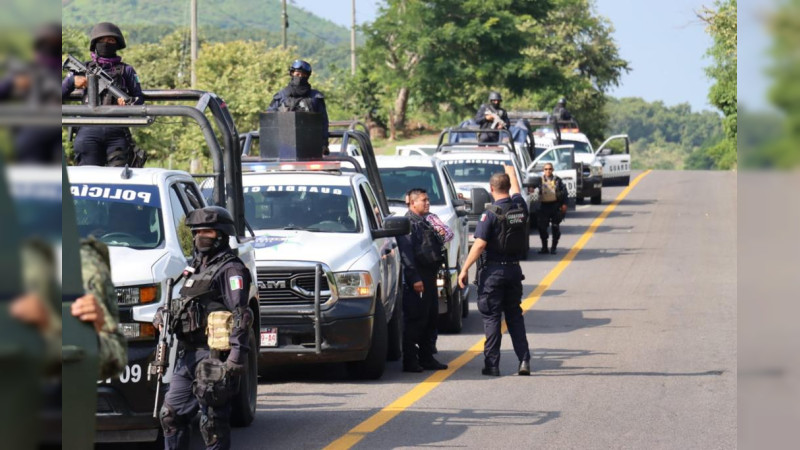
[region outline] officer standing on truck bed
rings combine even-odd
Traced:
[[[247,345],[247,331],[254,318],[247,306],[251,281],[249,272],[241,260],[234,254],[229,245],[229,237],[236,234],[233,218],[225,208],[213,206],[192,211],[187,217],[186,224],[192,230],[195,255],[191,265],[192,269],[180,292],[181,297],[173,302],[172,327],[178,340],[178,352],[172,377],[160,414],[166,449],[188,449],[191,434],[190,425],[199,408],[201,412],[200,430],[208,449],[231,449],[230,434],[231,400],[236,394],[239,376],[243,370],[248,351],[252,351]],[[206,336],[206,327],[219,312],[232,314],[231,326],[228,332],[229,352],[220,353],[210,349]],[[153,323],[161,329],[161,308]]]
[[[563,219],[567,209],[566,201],[567,195],[567,190],[562,180],[558,176],[554,174],[554,165],[546,162],[539,186],[539,199],[540,205],[537,214],[537,224],[542,246],[538,254],[557,254],[557,246],[561,235],[560,228],[560,224]],[[548,251],[548,226],[552,226],[552,233],[553,235],[552,246]]]
[[[507,113],[505,109],[501,108],[502,98],[500,92],[492,91],[489,95],[487,104],[482,104],[476,113],[475,120],[481,129],[508,129],[510,126],[510,121]],[[500,139],[500,133],[479,133],[478,137],[480,142],[498,142]]]
[[[402,301],[404,325],[402,346],[403,360],[403,372],[421,372],[425,370],[445,370],[448,366],[437,361],[433,356],[433,351],[438,315],[438,292],[436,280],[440,265],[444,259],[442,248],[443,240],[435,229],[424,217],[430,213],[430,201],[425,190],[420,188],[414,188],[407,193],[409,208],[406,214],[411,223],[411,233],[397,237],[401,257],[404,280]]]
[[[94,26],[90,33],[90,41],[91,61],[85,62],[86,66],[98,66],[112,77],[115,85],[132,98],[132,104],[144,104],[143,95],[138,76],[133,67],[122,62],[122,58],[116,53],[126,47],[126,42],[119,27],[112,23],[102,22]],[[74,142],[76,165],[122,166],[131,160],[134,145],[130,130],[126,127],[102,127],[89,126],[78,128]],[[87,89],[87,76],[71,74],[62,81],[62,99],[66,98],[75,89]],[[125,101],[106,91],[99,100],[102,105],[125,105]],[[84,102],[88,98],[85,91]]]
[[[459,286],[464,289],[469,268],[485,253],[485,258],[478,275],[478,309],[482,316],[486,338],[484,347],[485,365],[481,374],[489,376],[500,376],[499,367],[501,336],[501,315],[505,314],[505,319],[519,363],[518,375],[530,375],[530,354],[521,306],[523,276],[519,263],[520,257],[528,237],[527,224],[528,214],[526,202],[520,195],[520,188],[513,166],[504,165],[505,172],[492,175],[489,182],[494,202],[482,215],[476,227],[474,243],[459,276]]]
[[[317,90],[313,89],[309,83],[309,79],[312,73],[312,67],[308,62],[301,60],[295,60],[287,70],[291,78],[289,84],[284,88],[274,95],[272,100],[267,110],[269,112],[313,112],[322,114],[325,137],[327,143],[328,136],[329,121],[327,111],[323,94]],[[327,144],[324,151],[327,153]]]

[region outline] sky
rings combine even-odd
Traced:
[[[668,107],[689,102],[693,111],[714,110],[708,101],[708,92],[712,82],[703,71],[712,61],[704,55],[713,42],[705,32],[704,25],[694,14],[706,6],[713,7],[714,0],[595,0],[596,13],[610,20],[615,30],[613,35],[623,59],[627,60],[632,70],[621,77],[620,86],[612,89],[609,94],[616,97],[641,97],[648,101],[662,100]],[[756,0],[739,0],[740,46],[744,44],[755,63],[747,66],[741,73],[739,83],[746,82],[747,89],[740,92],[740,98],[748,107],[765,108],[767,83],[762,69],[766,65],[765,50],[768,40],[757,19]],[[351,0],[293,0],[293,4],[349,28],[351,22]],[[379,0],[356,0],[356,19],[359,24],[373,20],[377,16]],[[741,39],[746,32],[747,40]]]

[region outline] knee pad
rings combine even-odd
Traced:
[[[179,420],[175,412],[169,405],[165,403],[162,407],[159,413],[159,417],[163,431],[165,436],[171,436],[175,434],[179,426]]]

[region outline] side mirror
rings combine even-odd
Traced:
[[[456,208],[456,216],[460,218],[467,216],[469,213],[469,212],[464,206]]]
[[[375,230],[372,233],[373,238],[381,238],[394,237],[409,234],[411,227],[409,218],[404,216],[390,216],[385,218],[383,229]]]
[[[490,194],[485,189],[481,188],[472,188],[471,191],[472,206],[469,213],[473,215],[478,215],[482,214],[485,210],[485,205],[492,202],[492,198]]]
[[[523,184],[524,187],[531,188],[535,189],[540,187],[541,185],[541,176],[535,175],[536,174],[532,174],[527,176],[524,183]]]

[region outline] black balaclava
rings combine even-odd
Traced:
[[[100,57],[107,58],[113,58],[117,56],[118,44],[114,43],[100,42],[95,43],[95,50],[96,54]]]
[[[289,85],[291,91],[290,95],[293,97],[306,97],[310,89],[310,84],[307,77],[297,76],[292,76]]]
[[[204,256],[207,256],[215,254],[227,244],[227,236],[223,233],[217,230],[217,237],[215,238],[202,237],[199,235],[195,234],[193,238],[193,242],[197,252]]]

